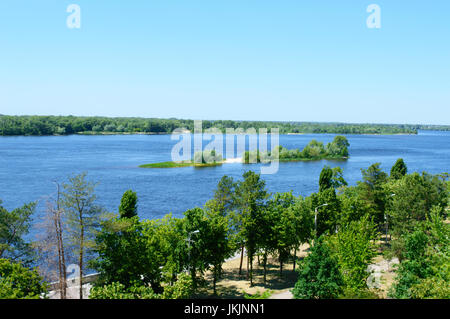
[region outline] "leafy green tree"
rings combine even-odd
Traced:
[[[367,212],[374,220],[376,224],[381,225],[384,223],[384,218],[385,208],[387,200],[387,195],[386,191],[385,186],[388,180],[387,174],[381,170],[380,163],[375,163],[366,170],[362,169],[363,182],[358,182],[358,188],[360,193],[360,197],[364,200]]]
[[[426,259],[426,250],[428,243],[428,237],[422,230],[418,230],[406,236],[406,251],[405,255],[406,259],[401,263],[397,273],[396,283],[393,284],[390,296],[396,298],[411,298],[411,294],[410,289],[412,286],[420,283],[420,279],[424,279],[430,276],[432,271],[430,266]]]
[[[32,262],[34,253],[30,243],[26,242],[24,236],[29,233],[31,222],[31,216],[36,208],[36,203],[31,203],[15,209],[9,212],[1,206],[1,200],[0,202],[0,258],[6,258],[15,261],[20,261],[27,265],[28,265]]]
[[[131,286],[133,282],[142,280],[142,276],[145,282],[149,283],[146,277],[148,264],[146,249],[147,241],[143,234],[143,228],[137,217],[129,219],[116,218],[104,222],[101,231],[97,234],[95,250],[97,258],[91,262],[91,267],[95,269],[99,274],[98,285],[102,286],[112,284],[116,282],[121,284],[127,288]]]
[[[324,166],[320,174],[319,181],[319,192],[321,192],[327,189],[332,188],[333,184],[332,186],[333,170],[328,166]]]
[[[344,157],[348,157],[348,148],[350,145],[346,137],[342,136],[338,135],[340,136],[335,136],[334,140],[330,143],[327,144],[326,151],[329,155],[334,156]]]
[[[322,236],[311,248],[310,254],[300,263],[298,271],[299,275],[298,279],[292,292],[295,299],[328,299],[337,298],[341,292],[344,284],[338,265],[338,262],[334,259],[330,250],[324,242]]]
[[[356,187],[346,187],[341,189],[341,191],[338,195],[338,198],[341,204],[341,210],[338,217],[338,227],[345,225],[353,221],[358,221],[363,217],[368,215],[366,203],[360,196],[360,190]]]
[[[206,247],[209,240],[209,230],[207,217],[203,209],[197,207],[197,208],[187,210],[184,214],[185,232],[185,239],[188,245],[187,254],[187,263],[195,289],[198,286],[197,273],[203,274],[209,265]]]
[[[194,292],[194,288],[192,280],[188,275],[182,273],[178,277],[176,281],[173,285],[164,286],[163,299],[190,299]]]
[[[445,183],[436,176],[430,175],[425,173],[423,174],[414,173],[404,176],[402,179],[394,181],[389,187],[390,192],[396,195],[390,198],[388,209],[388,214],[390,221],[390,226],[392,233],[396,238],[400,238],[404,234],[411,232],[416,226],[419,223],[426,220],[430,213],[433,207],[437,207],[441,215],[445,214],[445,208],[448,202],[448,194]]]
[[[102,208],[96,205],[95,184],[86,180],[86,173],[83,173],[69,178],[69,182],[62,185],[64,189],[62,196],[61,206],[66,217],[68,227],[69,239],[73,247],[78,260],[78,265],[80,269],[79,277],[80,287],[79,293],[82,300],[83,296],[83,278],[85,266],[85,259],[88,258],[95,244],[95,237],[103,217],[103,212]]]
[[[19,263],[15,263],[5,259],[0,259],[0,299],[38,299],[47,292],[47,286],[43,282],[36,270],[30,270],[24,267]]]
[[[261,232],[260,238],[264,239],[266,237],[273,237],[274,240],[268,248],[272,248],[277,252],[280,265],[280,277],[282,276],[283,264],[288,261],[292,249],[297,246],[299,241],[297,233],[295,209],[289,209],[295,204],[296,198],[292,195],[292,191],[288,193],[276,193],[273,198],[267,204],[268,209],[267,209],[266,213],[271,220],[271,230]],[[259,227],[260,231],[265,228]],[[267,261],[265,256],[264,263]],[[267,211],[271,211],[268,215]]]
[[[406,175],[407,173],[407,167],[402,158],[399,158],[396,162],[391,169],[390,176],[393,179],[399,179]]]
[[[318,214],[317,215],[317,235],[318,237],[326,233],[334,233],[337,229],[339,217],[341,210],[341,204],[337,196],[334,188],[328,188],[319,193],[315,193],[311,195],[312,203],[312,207],[311,207],[314,212],[317,207]]]
[[[395,298],[450,298],[450,290],[448,283],[450,280],[450,269],[448,266],[450,263],[450,224],[446,223],[442,217],[439,210],[435,206],[427,220],[417,225],[414,231],[403,235],[405,244],[404,258],[401,263],[397,271],[396,282],[392,285],[389,295]]]
[[[128,190],[123,194],[119,208],[119,213],[121,218],[130,218],[136,216],[137,216],[137,200],[138,202],[137,194],[131,190]]]
[[[222,210],[223,205],[215,200],[211,200],[209,206],[204,211],[206,215],[207,223],[207,236],[203,239],[205,252],[207,257],[207,262],[212,266],[213,282],[213,288],[214,294],[217,294],[216,289],[216,284],[222,273],[222,266],[227,258],[231,257],[235,248],[230,227],[230,219],[226,214],[224,217]]]
[[[261,220],[258,215],[262,214],[265,209],[265,202],[269,195],[268,194],[265,188],[265,181],[260,178],[260,175],[248,170],[243,175],[244,180],[239,182],[236,187],[236,200],[238,208],[238,213],[237,218],[239,230],[238,237],[246,248],[249,261],[250,269],[248,273],[251,285],[253,284],[253,259],[257,251],[258,245],[258,221]]]
[[[377,237],[376,226],[366,216],[359,221],[354,221],[340,228],[338,232],[328,238],[328,242],[339,265],[344,282],[347,287],[355,291],[368,288],[366,282],[369,275],[367,271],[368,266],[376,255],[376,245],[375,240]]]

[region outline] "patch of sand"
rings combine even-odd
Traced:
[[[242,158],[229,158],[225,160],[224,163],[242,163]]]

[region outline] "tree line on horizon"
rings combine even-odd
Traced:
[[[377,298],[376,293],[367,286],[368,273],[367,268],[381,249],[386,258],[398,257],[400,261],[395,281],[389,293],[391,298],[449,298],[450,224],[446,223],[449,200],[450,183],[448,174],[408,173],[405,162],[399,158],[388,174],[381,170],[379,162],[361,170],[363,179],[354,186],[347,185],[340,167],[324,166],[319,177],[319,191],[306,197],[294,196],[291,192],[270,194],[262,177],[252,171],[246,171],[239,181],[225,175],[219,182],[212,198],[204,206],[188,209],[180,219],[168,215],[161,219],[147,220],[138,217],[138,195],[129,189],[122,196],[118,212],[108,213],[96,204],[95,184],[87,179],[86,173],[70,177],[56,197],[48,202],[43,238],[31,244],[23,239],[30,226],[30,218],[35,208],[35,202],[9,212],[0,205],[0,298],[39,298],[47,289],[42,276],[59,281],[61,298],[65,298],[66,267],[71,261],[80,265],[79,282],[88,269],[98,272],[99,278],[91,290],[90,298],[97,299],[138,298],[188,298],[196,295],[199,288],[212,285],[213,294],[217,294],[216,285],[223,275],[223,265],[228,258],[239,253],[241,279],[254,284],[254,265],[257,260],[263,269],[263,279],[265,284],[269,255],[278,259],[280,278],[286,263],[293,260],[294,270],[297,264],[298,280],[293,290],[294,298]],[[311,251],[303,260],[297,260],[296,253],[302,244],[308,243]],[[212,275],[212,283],[205,281],[205,273],[209,270]]]
[[[91,134],[114,133],[118,134],[123,133],[149,133],[170,134],[177,128],[183,128],[194,131],[194,120],[169,118],[171,119],[124,117],[92,117],[70,116],[18,116],[0,115],[0,136],[29,135],[37,136],[50,135]],[[213,121],[203,120],[203,129],[215,127],[225,132],[225,128],[241,128],[245,130],[249,128],[268,128],[279,128],[280,134],[299,133],[323,133],[346,134],[417,134],[418,130],[437,130],[450,131],[450,125],[422,125],[400,124],[361,124],[339,123],[293,122],[255,121],[243,121],[221,120]]]

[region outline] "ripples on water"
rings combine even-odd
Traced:
[[[7,209],[13,209],[27,202],[40,200],[37,215],[41,214],[45,207],[45,197],[54,194],[55,190],[52,180],[64,181],[68,175],[87,171],[89,179],[99,182],[97,189],[98,200],[100,204],[110,211],[116,212],[123,192],[130,188],[138,193],[140,218],[159,218],[168,213],[172,212],[174,216],[181,216],[184,211],[195,206],[201,206],[211,197],[218,182],[223,175],[229,175],[236,179],[240,178],[245,170],[251,169],[259,172],[259,164],[245,165],[239,163],[199,169],[191,167],[163,169],[149,169],[137,168],[140,164],[165,161],[170,160],[171,149],[176,142],[171,140],[169,135],[133,135],[87,136],[72,135],[68,136],[22,137],[0,137],[0,198]],[[433,132],[425,131],[415,135],[346,135],[350,143],[350,157],[348,161],[325,161],[281,163],[277,175],[263,175],[269,192],[286,192],[292,190],[295,195],[306,196],[318,190],[318,178],[323,165],[338,166],[343,167],[345,179],[353,186],[361,177],[361,169],[380,161],[382,169],[388,172],[398,157],[404,158],[410,172],[417,171],[427,171],[434,174],[450,171],[450,132]],[[303,135],[280,135],[280,144],[288,148],[303,148],[310,140],[315,139],[327,143],[332,141],[334,134],[307,134]]]

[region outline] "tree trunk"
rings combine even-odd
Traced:
[[[214,267],[213,278],[213,294],[216,295],[217,295],[216,288],[216,283],[218,274],[217,273],[216,267]]]
[[[79,264],[80,269],[79,276],[79,293],[80,299],[83,299],[83,260],[84,240],[84,229],[83,218],[81,214],[80,215],[80,225],[81,229],[80,238],[80,245]]]
[[[250,285],[252,288],[253,284],[253,263],[251,260],[250,265]]]
[[[297,256],[296,255],[297,249],[294,249],[293,264],[293,271],[295,271],[296,264],[296,260]]]
[[[249,255],[247,252],[247,271],[246,278],[248,281],[249,277]]]
[[[268,253],[264,252],[263,260],[264,272],[264,277],[263,275],[264,279],[262,280],[264,280],[264,284],[266,284],[266,278],[267,262],[267,254]]]
[[[244,246],[242,246],[241,251],[241,257],[239,271],[239,275],[243,274],[242,273],[243,258],[244,252]]]
[[[281,261],[280,259],[280,278],[282,278],[283,263],[282,259]]]

